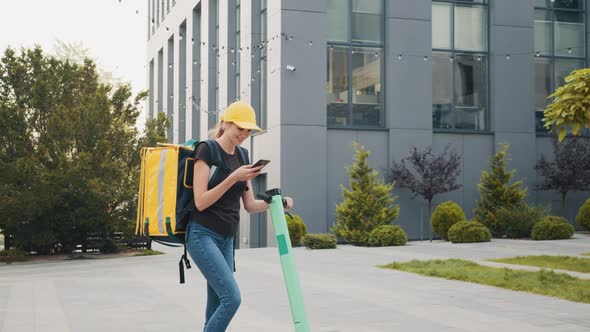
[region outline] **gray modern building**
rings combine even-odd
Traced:
[[[335,206],[342,200],[341,185],[349,185],[344,165],[352,163],[353,153],[352,143],[357,141],[370,149],[370,165],[380,171],[409,154],[410,148],[432,146],[440,152],[449,144],[462,155],[461,190],[436,197],[434,204],[447,200],[458,201],[469,217],[479,195],[476,186],[489,158],[503,141],[511,145],[509,167],[517,169],[517,176],[528,188],[528,202],[554,206],[554,213],[572,216],[589,193],[568,194],[568,211],[560,211],[559,196],[556,192],[539,192],[534,189],[539,180],[533,166],[542,154],[552,158],[551,140],[540,122],[547,97],[571,70],[585,67],[588,60],[588,0],[200,0],[148,0],[149,13],[147,58],[149,97],[148,107],[149,117],[165,111],[171,119],[170,141],[182,142],[191,138],[205,139],[227,105],[238,99],[250,102],[256,109],[260,124],[267,131],[252,136],[244,145],[250,150],[252,160],[263,158],[272,160],[255,182],[256,191],[279,187],[296,201],[295,213],[301,215],[310,232],[327,232],[335,222]],[[412,199],[408,191],[395,189],[401,209],[398,222],[413,240],[428,235],[428,220],[420,224],[421,216],[426,217],[425,203],[420,198]],[[240,247],[255,247],[275,244],[265,214],[243,215],[240,231]]]

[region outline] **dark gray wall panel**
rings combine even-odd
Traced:
[[[490,17],[491,25],[519,26],[526,27],[533,27],[534,23],[534,1],[518,0],[519,1],[511,0],[495,0],[493,1],[489,1],[490,5]]]
[[[421,129],[432,129],[432,67],[430,61],[424,61],[424,56],[431,56],[431,21],[424,21],[401,19],[387,19],[387,31],[392,31],[386,35],[387,40],[386,75],[386,104],[388,124],[388,128]],[[402,59],[398,59],[399,54],[403,55]]]
[[[327,232],[326,208],[327,177],[330,173],[327,167],[327,147],[325,143],[327,139],[326,129],[320,127],[306,126],[293,126],[283,125],[281,129],[281,171],[281,188],[286,196],[292,196],[296,202],[293,212],[301,216],[308,228],[309,233]]]
[[[420,20],[431,20],[431,0],[386,0],[386,13],[387,17],[402,18]]]
[[[317,32],[327,30],[326,23],[327,19],[325,13],[294,11],[282,11],[281,23],[283,31],[288,32],[297,31],[293,40],[283,40],[281,52],[282,63],[280,68],[269,65],[269,73],[275,70],[281,70],[281,123],[289,125],[315,125],[325,128],[327,122],[326,99],[326,47],[323,41],[324,35]],[[291,71],[286,69],[287,65],[294,66],[297,70]],[[269,94],[269,99],[278,97]],[[309,46],[309,41],[314,42]]]

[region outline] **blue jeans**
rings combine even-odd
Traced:
[[[186,234],[186,242],[187,250],[195,263],[207,281],[207,298],[206,317],[204,329],[205,332],[212,332],[225,331],[231,320],[237,311],[241,301],[240,291],[233,274],[233,261],[234,237],[229,237],[223,236],[196,223],[190,222],[187,227]]]

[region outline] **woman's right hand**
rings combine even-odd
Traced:
[[[259,175],[260,171],[264,166],[252,167],[252,165],[244,165],[232,172],[231,175],[236,181],[248,181]]]

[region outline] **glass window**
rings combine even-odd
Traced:
[[[327,73],[327,105],[328,125],[334,127],[384,127],[384,103],[382,93],[383,79],[382,75],[383,67],[383,50],[382,31],[384,22],[383,15],[383,0],[328,0],[328,26]]]
[[[433,128],[443,129],[486,130],[486,126],[488,90],[487,55],[487,7],[484,1],[472,1],[470,5],[465,1],[449,1],[441,2],[433,1],[432,8],[432,43],[434,51],[432,57]]]
[[[327,0],[328,22],[328,40],[333,41],[345,42],[348,41],[349,23],[348,14],[349,16],[349,0]]]
[[[328,66],[327,81],[328,125],[345,126],[350,125],[350,114],[348,105],[349,85],[348,72],[349,74],[348,55],[348,48],[344,47],[330,47],[328,50]]]
[[[555,18],[554,32],[555,44],[555,54],[562,56],[576,56],[583,57],[585,54],[585,37],[584,39],[585,30],[583,13],[567,12],[555,11]]]
[[[455,5],[454,12],[454,29],[455,49],[474,51],[485,51],[487,42],[486,37],[487,26],[486,19],[486,12],[485,7],[481,6]]]
[[[456,111],[455,124],[455,128],[462,129],[468,129],[483,130],[485,122],[485,106],[487,103],[486,62],[483,56],[479,55],[470,55],[464,54],[462,55],[456,55],[454,61],[454,98]]]
[[[452,8],[452,4],[448,3],[439,3],[433,2],[432,7],[432,41],[434,49],[448,49],[452,48],[451,32],[452,30],[451,25],[452,13],[451,15]]]
[[[552,44],[552,28],[551,11],[541,10],[536,9],[535,12],[535,21],[534,25],[535,35],[535,50],[536,54],[543,55],[548,55],[552,54],[553,47]]]
[[[453,66],[448,53],[433,52],[432,59],[433,75],[432,80],[433,102],[433,127],[446,129],[453,128],[452,112],[453,106]]]
[[[535,69],[535,109],[538,111],[543,112],[548,104],[547,96],[551,95],[553,85],[551,80],[552,76],[552,64],[550,59],[544,58],[536,58],[534,63]]]
[[[381,27],[382,29],[381,20],[381,0],[352,0],[352,40],[355,42],[370,42],[379,43],[381,40]]]
[[[381,124],[380,111],[381,81],[381,64],[382,60],[380,51],[379,49],[355,48],[352,54],[352,85],[353,121],[353,125],[364,126],[369,126],[377,124]]]

